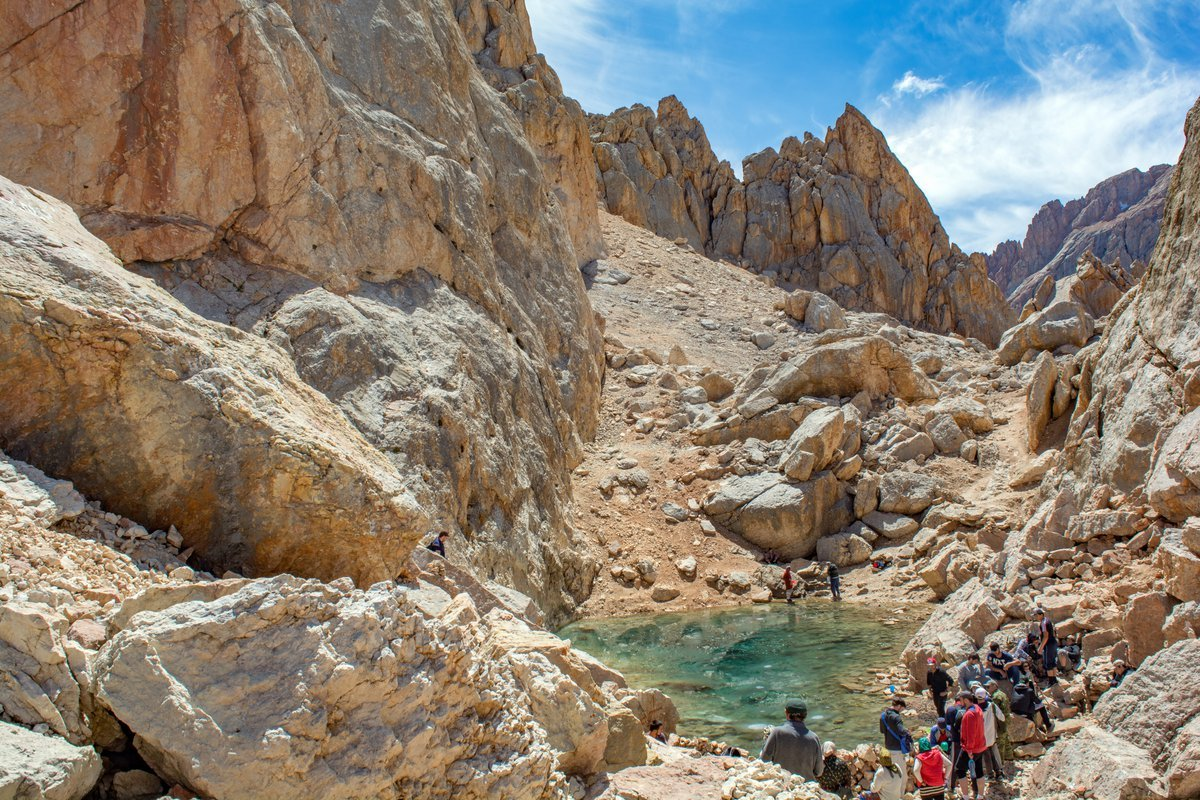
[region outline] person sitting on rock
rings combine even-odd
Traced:
[[[1059,649],[1058,656],[1058,668],[1064,670],[1071,672],[1078,672],[1082,663],[1082,648],[1080,643],[1080,639],[1077,635],[1075,638],[1068,637],[1064,638],[1063,642]]]
[[[1034,714],[1040,715],[1045,731],[1053,730],[1053,724],[1046,709],[1037,692],[1034,682],[1030,678],[1025,678],[1013,689],[1012,709],[1013,713],[1023,716],[1036,724]]]
[[[664,730],[664,725],[662,721],[657,719],[650,722],[648,729],[647,735],[651,738],[665,744],[668,743],[668,737]]]
[[[1014,656],[1019,661],[1021,668],[1027,676],[1037,677],[1042,671],[1042,662],[1040,653],[1038,649],[1036,632],[1030,632],[1018,646]]]
[[[821,740],[807,728],[805,722],[808,711],[805,701],[795,699],[786,701],[785,708],[787,723],[771,728],[760,756],[761,760],[776,763],[785,769],[807,780],[816,780],[824,771]]]
[[[987,656],[987,668],[985,677],[998,681],[1008,681],[1014,685],[1020,680],[1020,673],[1019,669],[1020,663],[1016,656],[1003,650],[998,642],[991,642]]]
[[[426,545],[427,549],[445,558],[446,556],[445,547],[445,543],[449,536],[448,532],[443,531],[438,533],[434,539]]]
[[[1111,688],[1119,687],[1130,671],[1135,669],[1128,665],[1124,660],[1116,659],[1113,663],[1113,672],[1109,684]]]
[[[896,765],[892,753],[884,750],[879,753],[879,765],[872,779],[871,790],[880,800],[902,800],[907,784],[907,777],[905,772]]]
[[[958,684],[963,689],[968,688],[973,681],[981,685],[984,678],[984,673],[980,658],[978,653],[971,653],[964,662],[959,665],[957,669]]]
[[[824,790],[844,797],[848,796],[852,788],[852,778],[849,766],[846,761],[838,757],[834,743],[826,740],[823,747],[824,757],[824,771],[817,779],[818,785]]]

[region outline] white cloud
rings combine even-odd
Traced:
[[[1016,5],[1009,25],[1010,51],[1027,70],[1029,89],[1009,93],[987,84],[950,88],[916,106],[884,103],[874,111],[875,120],[940,215],[952,238],[965,248],[989,251],[1000,239],[1021,238],[1034,210],[1052,198],[1075,198],[1103,179],[1127,169],[1175,162],[1181,149],[1184,116],[1200,92],[1200,70],[1185,70],[1159,59],[1138,28],[1133,2],[1119,3],[1125,16],[1115,18],[1129,28],[1123,65],[1113,64],[1113,51],[1073,37],[1050,49],[1045,38],[1084,23],[1078,2],[1031,0]]]
[[[923,78],[916,75],[913,71],[909,70],[902,77],[893,84],[892,89],[894,95],[898,96],[906,94],[912,94],[918,97],[922,97],[945,88],[946,84],[941,77],[933,78]]]

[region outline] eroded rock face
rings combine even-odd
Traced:
[[[1044,280],[1063,278],[1075,271],[1076,263],[1084,253],[1090,251],[1101,260],[1110,263],[1119,260],[1128,268],[1136,260],[1148,261],[1158,237],[1172,171],[1170,165],[1157,165],[1145,171],[1133,169],[1107,179],[1094,187],[1083,197],[1063,204],[1057,199],[1043,206],[1030,223],[1023,242],[1008,241],[1000,243],[987,260],[989,273],[1006,293],[1016,309],[1025,304]]]
[[[607,207],[613,213],[668,238],[682,238],[713,257],[734,260],[789,285],[822,292],[845,308],[885,312],[905,322],[975,337],[993,345],[1015,317],[986,273],[983,257],[968,257],[952,244],[924,196],[877,129],[856,109],[849,107],[823,141],[811,136],[785,139],[779,150],[768,149],[744,159],[742,182],[713,153],[700,123],[691,117],[673,96],[661,102],[657,114],[642,105],[589,119]]]
[[[58,476],[70,476],[83,491],[125,514],[165,528],[174,523],[209,563],[252,573],[290,571],[332,579],[347,575],[367,583],[399,574],[412,544],[425,532],[425,518],[391,462],[369,446],[327,399],[301,382],[286,354],[262,340],[196,316],[156,285],[123,269],[107,248],[82,228],[69,207],[0,178],[0,406],[0,442],[5,450]]]
[[[1194,797],[1200,788],[1200,687],[1194,679],[1194,667],[1200,657],[1200,642],[1194,639],[1176,643],[1148,659],[1118,687],[1105,693],[1094,709],[1095,723],[1089,723],[1080,735],[1056,746],[1047,759],[1034,770],[1032,790],[1046,789],[1060,782],[1090,786],[1093,795],[1103,800],[1140,796],[1180,799]]]
[[[559,796],[564,786],[559,770],[589,774],[604,768],[644,762],[645,744],[636,715],[616,698],[604,696],[600,683],[621,678],[548,634],[533,631],[502,610],[481,618],[467,595],[460,595],[436,615],[426,611],[408,589],[382,583],[366,591],[281,576],[250,582],[215,600],[181,603],[136,615],[102,650],[95,661],[96,695],[136,735],[137,748],[158,775],[211,797],[496,797],[535,798]]]
[[[92,788],[101,775],[102,766],[99,754],[92,747],[76,747],[56,737],[38,734],[21,727],[0,721],[0,796],[17,800],[81,800]]]
[[[14,20],[0,36],[6,79],[0,87],[0,171],[66,200],[127,265],[153,277],[195,312],[273,339],[292,357],[302,378],[335,401],[370,443],[384,452],[437,525],[461,535],[454,554],[534,597],[553,615],[585,593],[595,571],[575,544],[568,512],[568,473],[595,427],[602,367],[600,337],[576,266],[599,253],[593,166],[580,112],[535,51],[522,2],[491,1],[257,4],[240,0],[209,0],[170,7],[120,0],[102,7],[86,4]]]

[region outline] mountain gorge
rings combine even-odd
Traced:
[[[864,664],[840,689],[873,702],[907,696],[906,724],[928,725],[923,665],[1023,638],[1035,606],[1081,643],[1084,662],[1045,697],[1056,731],[1013,722],[1020,762],[997,797],[1183,800],[1200,793],[1200,685],[1193,676],[1200,625],[1200,253],[1200,103],[1189,114],[1179,165],[1120,174],[1074,202],[1043,207],[1022,244],[1004,243],[987,259],[954,246],[922,191],[867,117],[851,105],[822,138],[806,134],[745,158],[740,179],[677,98],[587,115],[537,50],[524,0],[88,0],[0,8],[0,501],[0,798],[320,798],[831,799],[815,783],[691,734],[661,688],[638,684],[552,632],[578,617],[674,613],[783,600],[786,562],[808,607],[827,607],[826,564],[840,566],[848,599],[913,635],[896,663]],[[876,750],[844,738],[834,718],[824,722],[857,779],[871,780]],[[1107,678],[1119,658],[1138,671],[1112,690]],[[652,719],[679,736],[668,745],[643,735]],[[449,532],[445,558],[423,547],[439,531]],[[1145,274],[1110,262],[1149,257]]]

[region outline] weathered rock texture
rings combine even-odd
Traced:
[[[535,597],[552,613],[585,593],[594,572],[575,545],[567,512],[568,473],[594,429],[602,364],[599,334],[576,265],[598,253],[591,160],[580,113],[534,50],[521,2],[300,2],[283,5],[224,0],[171,5],[116,0],[99,4],[56,4],[8,16],[0,40],[0,172],[66,200],[127,265],[153,277],[202,315],[270,337],[291,356],[302,379],[334,400],[368,440],[386,454],[439,526],[457,532],[455,556]],[[120,498],[91,489],[116,508]]]
[[[225,595],[197,602],[180,593],[175,604],[134,615],[95,657],[95,688],[100,701],[136,734],[135,745],[157,774],[213,798],[283,798],[303,795],[333,798],[470,797],[542,798],[562,795],[565,773],[585,774],[646,762],[641,720],[618,699],[622,678],[550,634],[536,632],[504,611],[481,617],[467,594],[439,601],[436,614],[427,609],[429,588],[418,591],[382,583],[366,591],[282,576],[229,587]]]
[[[1177,799],[1196,797],[1200,790],[1200,685],[1192,673],[1200,655],[1200,641],[1192,639],[1175,644],[1151,657],[1116,689],[1107,692],[1095,707],[1095,718],[1081,734],[1053,748],[1047,758],[1035,768],[1029,788],[1036,797],[1063,787],[1086,786],[1097,800],[1121,800],[1134,797]]]
[[[290,571],[332,579],[345,575],[367,582],[393,577],[402,569],[408,550],[425,529],[424,518],[391,462],[369,446],[327,399],[301,382],[285,353],[258,338],[196,316],[149,280],[125,271],[105,246],[82,228],[69,207],[0,178],[0,406],[0,446],[58,476],[69,475],[88,495],[104,498],[109,507],[162,528],[175,524],[211,564],[252,572]]]
[[[1200,228],[1200,105],[1188,115],[1185,147],[1173,175],[1161,236],[1142,283],[1127,294],[1114,309],[1102,340],[1083,362],[1080,393],[1065,449],[1072,472],[1083,480],[1075,493],[1079,505],[1093,487],[1103,484],[1123,493],[1147,493],[1147,479],[1152,477],[1151,503],[1166,518],[1179,523],[1195,511],[1200,482],[1195,465],[1196,409],[1200,402],[1200,296],[1200,253],[1195,250]]]
[[[1103,181],[1079,198],[1064,204],[1057,200],[1045,204],[1032,219],[1022,243],[1010,240],[1003,242],[987,257],[988,271],[1004,291],[1015,308],[1022,308],[1047,276],[1057,280],[1075,272],[1075,264],[1088,250],[1107,264],[1119,260],[1127,268],[1135,261],[1148,261],[1158,237],[1172,171],[1170,165],[1157,165],[1145,171],[1132,169]]]
[[[656,114],[644,106],[620,109],[607,116],[589,118],[596,157],[608,210],[661,235],[684,240],[713,257],[736,261],[791,286],[822,291],[846,308],[885,312],[905,322],[976,337],[994,345],[1013,318],[979,256],[969,257],[952,244],[925,197],[879,133],[859,110],[849,107],[823,141],[811,136],[785,139],[778,151],[769,148],[744,159],[742,181],[714,155],[701,126],[673,96],[662,100]]]
[[[0,722],[0,797],[16,800],[81,800],[91,789],[101,774],[101,759],[94,749],[87,747],[76,747],[56,737],[44,736],[5,722]]]

